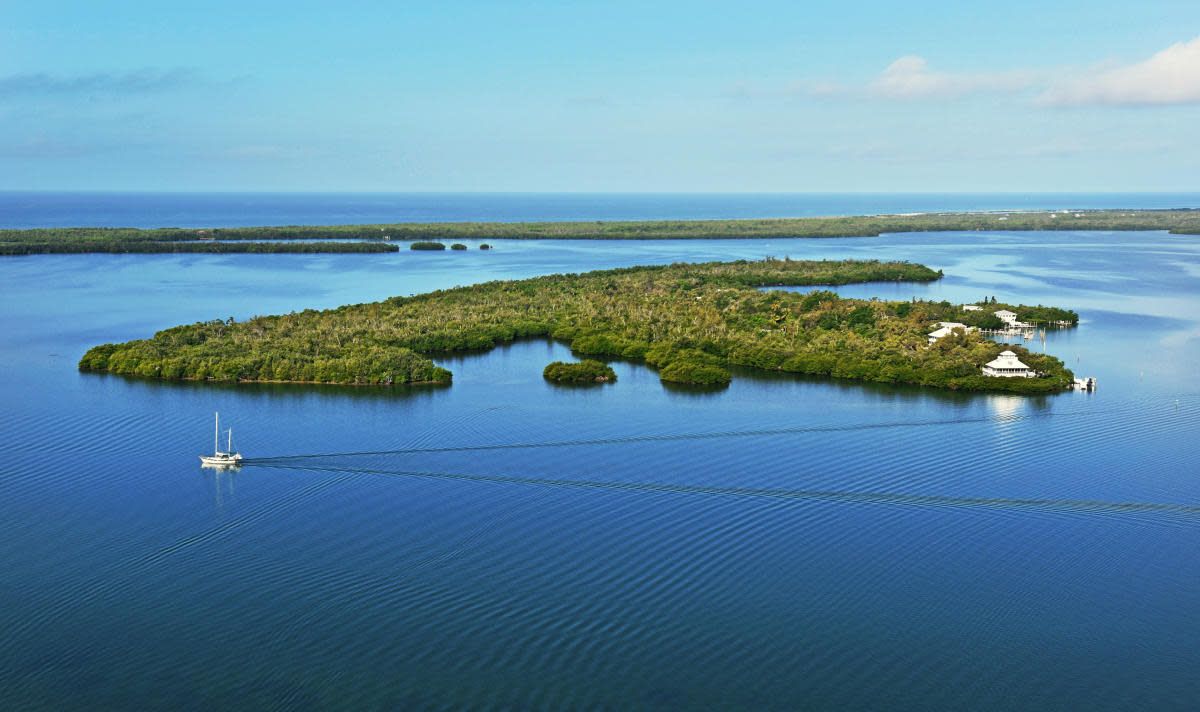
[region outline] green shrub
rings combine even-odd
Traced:
[[[571,344],[571,349],[579,354],[602,355],[623,355],[627,348],[631,346],[627,341],[608,333],[595,333],[576,337]]]
[[[1004,322],[992,312],[980,310],[981,311],[964,311],[956,320],[962,323],[984,329],[1000,329],[1004,327]]]
[[[445,250],[446,248],[445,244],[440,242],[421,241],[417,241],[410,244],[410,250]]]
[[[90,348],[84,355],[79,363],[80,370],[104,370],[110,368],[110,356],[119,348],[119,344],[106,344]]]
[[[660,381],[676,383],[702,385],[725,385],[731,381],[731,374],[725,369],[719,366],[706,364],[684,359],[672,362],[660,372]]]
[[[811,311],[817,308],[823,302],[829,302],[835,304],[840,300],[839,296],[834,292],[822,290],[815,290],[804,297],[799,307],[805,311]]]
[[[643,359],[649,348],[648,344],[641,342],[627,342],[627,344],[620,354],[622,357],[632,359]]]
[[[1040,305],[1035,306],[1019,305],[1012,310],[1016,312],[1018,321],[1032,322],[1061,321],[1077,324],[1079,317],[1075,311]]]
[[[876,318],[875,310],[868,305],[864,304],[854,309],[849,313],[846,323],[851,326],[860,325],[874,325]]]
[[[454,243],[450,246],[452,250],[466,250],[468,249],[466,245],[461,243]]]

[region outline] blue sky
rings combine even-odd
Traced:
[[[65,2],[11,3],[0,15],[0,190],[531,191],[1198,191],[1200,180],[1200,3],[1190,0],[987,3],[985,8],[959,2],[559,2],[208,2],[183,9],[161,2]]]

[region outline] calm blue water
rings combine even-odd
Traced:
[[[324,225],[411,222],[690,219],[717,219],[882,214],[947,211],[1154,208],[1200,208],[1199,193],[1111,193],[869,194],[517,194],[409,193],[405,194],[189,193],[90,193],[0,192],[0,228],[100,226],[107,227],[221,227],[278,225]]]
[[[0,433],[8,447],[0,468],[0,705],[9,709],[927,709],[1192,710],[1200,691],[1200,471],[1195,456],[1200,410],[1193,370],[1200,352],[1200,243],[1188,235],[1067,233],[920,233],[844,240],[499,243],[492,252],[355,255],[74,255],[0,259],[0,358],[5,367]],[[74,365],[86,347],[201,319],[335,306],[491,279],[647,263],[767,256],[918,259],[948,274],[938,284],[856,285],[838,290],[852,296],[1043,302],[1079,309],[1080,327],[1050,334],[1046,348],[1100,381],[1100,391],[1041,398],[985,396],[742,373],[723,391],[666,388],[644,366],[617,361],[617,383],[580,389],[550,386],[539,376],[545,363],[571,355],[562,345],[541,339],[439,361],[456,374],[450,388],[375,389],[159,383],[77,372]],[[199,469],[197,455],[209,450],[214,409],[255,464],[222,475]]]

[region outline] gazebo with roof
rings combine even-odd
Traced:
[[[982,367],[982,375],[994,377],[1035,377],[1036,373],[1028,366],[1021,362],[1013,351],[1007,350],[1000,353],[998,357]]]

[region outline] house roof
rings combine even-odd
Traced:
[[[1020,361],[1015,353],[1009,349],[1000,353],[998,357],[985,365],[985,367],[996,369],[1029,369],[1029,367]]]
[[[967,332],[973,331],[973,327],[964,324],[953,322],[938,322],[940,328],[928,334],[929,337],[937,339],[950,335],[955,328],[962,329]]]

